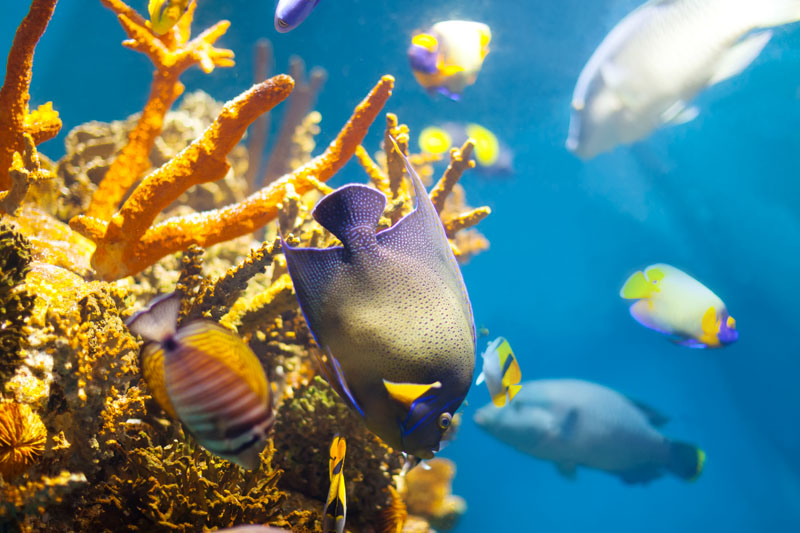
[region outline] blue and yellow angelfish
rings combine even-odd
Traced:
[[[284,242],[287,265],[303,315],[324,355],[321,366],[331,386],[364,420],[368,428],[395,449],[423,459],[433,457],[471,385],[475,361],[475,332],[471,307],[464,283],[438,214],[414,168],[405,160],[406,168],[411,179],[417,207],[389,229],[376,232],[387,201],[384,193],[362,184],[345,185],[323,198],[313,210],[314,219],[340,239],[343,245],[327,248],[296,248]]]
[[[164,35],[171,29],[186,12],[194,0],[150,0],[148,7],[150,18],[151,27],[154,33],[158,35]]]
[[[488,176],[505,176],[513,174],[513,154],[508,146],[504,143],[489,129],[476,123],[445,122],[439,125],[428,126],[421,131],[418,140],[419,147],[423,152],[438,155],[446,155],[452,147],[459,147],[468,139],[472,139],[474,143],[474,154],[477,165],[475,171]]]
[[[329,468],[330,486],[327,500],[323,513],[323,522],[322,529],[323,533],[343,533],[345,524],[347,510],[344,471],[344,463],[346,451],[346,440],[337,434],[333,439],[330,449]]]
[[[489,344],[486,350],[482,355],[483,359],[483,369],[476,382],[477,386],[485,381],[494,405],[498,407],[504,406],[507,400],[511,401],[520,390],[521,372],[518,362],[507,340],[503,337],[499,337]]]
[[[430,91],[437,92],[458,102],[464,89],[475,82],[484,60],[489,51],[489,44],[491,40],[491,31],[486,24],[470,21],[452,20],[435,23],[428,31],[415,33],[408,51],[408,56],[414,76],[421,85]]]
[[[679,269],[667,264],[654,264],[631,275],[626,281],[620,292],[621,298],[638,300],[630,306],[630,312],[634,319],[646,327],[670,336],[675,343],[694,348],[719,348],[735,342],[738,338],[736,322],[721,299],[703,284]]]

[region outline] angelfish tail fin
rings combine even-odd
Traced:
[[[800,0],[765,0],[767,1],[756,2],[751,5],[757,10],[753,19],[755,27],[772,27],[800,21]]]
[[[354,245],[358,247],[363,239],[375,241],[376,228],[386,204],[386,198],[384,194],[377,190],[361,184],[351,184],[342,187],[324,197],[315,207],[312,214],[315,220],[341,240],[344,246],[349,249]]]
[[[706,457],[705,452],[696,446],[678,441],[672,441],[670,445],[669,457],[667,465],[667,469],[676,476],[687,481],[694,481],[701,475],[704,465]]]

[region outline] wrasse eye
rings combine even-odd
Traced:
[[[444,430],[448,429],[450,427],[452,420],[452,416],[448,413],[442,413],[439,417],[438,424],[441,429]]]
[[[290,25],[284,20],[279,18],[278,21],[278,25],[282,28],[286,28]]]

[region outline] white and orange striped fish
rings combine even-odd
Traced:
[[[181,299],[179,292],[156,298],[147,308],[131,317],[126,324],[132,332],[142,336],[146,341],[141,354],[143,374],[154,398],[173,417],[180,420],[201,445],[212,453],[248,469],[255,469],[260,463],[259,457],[274,421],[270,388],[263,368],[252,350],[235,334],[210,321],[198,319],[178,329],[177,322]]]

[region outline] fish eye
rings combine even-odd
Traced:
[[[278,21],[278,25],[283,28],[286,28],[290,25],[284,20],[279,18]]]
[[[445,412],[439,416],[438,424],[441,429],[444,430],[448,429],[451,425],[452,417],[450,414]]]

